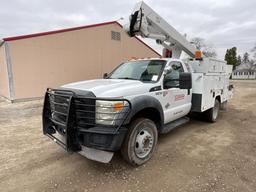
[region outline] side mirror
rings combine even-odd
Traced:
[[[191,89],[192,87],[192,78],[191,73],[185,72],[184,73],[180,73],[179,80],[179,88],[182,89]]]
[[[103,79],[106,79],[108,77],[108,73],[104,73],[103,75]]]

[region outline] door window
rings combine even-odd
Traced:
[[[170,68],[166,74],[164,78],[164,87],[168,89],[168,88],[179,87],[179,75],[181,72],[185,72],[184,71],[183,67],[181,63],[182,62],[174,61],[169,64]]]

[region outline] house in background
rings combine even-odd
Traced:
[[[92,25],[47,32],[21,36],[5,38],[0,43],[0,95],[10,100],[21,100],[42,97],[47,87],[55,87],[72,82],[97,78],[102,78],[103,74],[107,72],[111,72],[115,67],[124,61],[135,57],[139,58],[146,57],[160,57],[160,55],[150,47],[136,37],[130,38],[117,21]]]
[[[244,63],[240,64],[234,71],[233,69],[232,75],[232,79],[256,79],[256,64],[250,63]]]
[[[256,70],[242,69],[237,69],[233,71],[232,74],[232,79],[256,79]]]

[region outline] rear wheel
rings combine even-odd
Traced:
[[[214,122],[216,122],[217,119],[219,114],[220,104],[219,100],[215,99],[214,107],[206,111],[205,114],[207,121]]]
[[[135,120],[130,124],[128,133],[123,144],[121,151],[123,158],[129,163],[133,165],[141,165],[148,161],[152,156],[155,150],[158,138],[158,135],[157,128],[154,122],[148,119],[144,118],[139,118]]]

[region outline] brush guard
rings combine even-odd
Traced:
[[[109,151],[115,151],[120,148],[128,128],[122,127],[131,110],[131,104],[129,100],[123,99],[98,98],[94,97],[86,97],[71,90],[53,89],[48,88],[45,94],[43,110],[43,133],[50,138],[67,151],[71,152],[76,152],[81,151],[82,147],[84,146],[97,149]],[[118,119],[115,120],[113,125],[102,125],[96,123],[96,106],[96,100],[111,101],[121,101],[125,102],[124,108],[119,112],[117,114]]]

